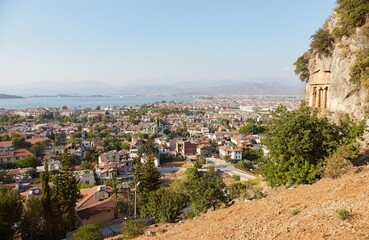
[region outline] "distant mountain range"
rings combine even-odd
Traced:
[[[216,96],[269,95],[303,95],[304,90],[303,85],[299,86],[291,86],[276,82],[256,81],[249,81],[245,82],[237,81],[187,81],[168,84],[142,85],[115,86],[110,84],[92,81],[81,81],[73,83],[41,82],[29,84],[26,88],[14,86],[3,86],[2,88],[11,93],[26,96],[47,96],[68,95],[72,96],[115,95],[144,95],[183,96]]]
[[[23,97],[15,95],[1,94],[0,95],[0,99],[12,99],[23,98]]]

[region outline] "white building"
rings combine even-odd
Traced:
[[[221,157],[230,156],[230,159],[233,161],[237,161],[242,160],[242,149],[238,148],[236,148],[225,146],[220,146],[219,149],[219,154]]]
[[[74,174],[77,180],[79,180],[79,183],[84,184],[95,184],[95,180],[93,171],[91,170],[82,170],[80,171],[74,171]]]

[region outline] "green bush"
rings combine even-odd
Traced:
[[[308,65],[310,57],[310,52],[306,52],[296,60],[294,64],[295,68],[294,72],[299,78],[302,82],[307,82],[309,79],[310,75],[308,67]]]
[[[366,22],[368,16],[369,10],[369,2],[366,0],[336,0],[338,5],[336,11],[339,15],[340,19],[339,20],[339,24],[334,31],[334,36],[341,37],[345,35],[348,36],[354,33],[356,27],[362,27]]]
[[[324,56],[328,56],[332,54],[334,39],[332,35],[330,34],[328,30],[323,30],[325,29],[319,28],[311,37],[312,41],[310,45],[310,46],[312,50],[317,52],[319,56],[324,55]]]
[[[141,220],[129,220],[122,223],[122,235],[123,239],[132,239],[137,237],[143,234],[146,227],[147,226],[146,223]]]
[[[369,83],[369,48],[364,48],[366,49],[361,50],[357,57],[357,58],[355,62],[352,66],[350,70],[350,80],[352,83],[359,84],[364,84],[368,85]]]
[[[264,139],[264,143],[270,151],[269,155],[260,165],[260,171],[271,186],[280,185],[300,184],[312,183],[316,181],[321,177],[323,161],[332,151],[336,149],[342,138],[338,126],[330,122],[325,118],[318,117],[317,112],[306,106],[303,102],[298,110],[289,111],[284,107],[279,107],[274,111],[270,129]]]
[[[189,197],[191,204],[192,210],[197,214],[204,212],[211,207],[214,209],[222,204],[226,199],[223,189],[225,184],[222,180],[217,174],[214,167],[210,165],[209,171],[204,173],[200,173],[197,169],[188,168],[185,173],[187,178],[181,183],[181,190]]]
[[[337,210],[337,213],[340,219],[344,221],[345,220],[347,220],[350,216],[350,215],[349,211],[344,208]]]
[[[249,171],[254,169],[254,165],[252,161],[248,160],[242,160],[240,161],[234,165],[235,167],[236,168],[237,168],[244,171]]]
[[[104,238],[100,231],[98,227],[94,225],[85,225],[80,227],[79,227],[75,233],[73,235],[73,240],[87,240],[85,239],[92,240],[103,240]]]
[[[170,188],[160,188],[159,190],[148,193],[143,199],[140,204],[140,211],[143,217],[154,217],[162,222],[169,222],[173,220],[177,217],[178,213],[187,206],[188,200],[184,194],[174,190]]]
[[[232,179],[236,181],[240,181],[240,176],[238,175],[234,175],[233,174]]]
[[[243,182],[238,182],[233,184],[228,187],[228,194],[231,199],[242,197],[246,195],[247,187],[245,183]]]
[[[295,208],[293,209],[291,209],[290,214],[292,216],[294,216],[300,213],[300,210]]]
[[[337,178],[348,171],[353,166],[352,161],[355,160],[359,153],[359,147],[357,143],[353,143],[351,144],[344,144],[339,147],[332,156],[331,156],[326,159],[325,176],[328,177],[333,178]]]

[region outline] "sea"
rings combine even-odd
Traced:
[[[148,104],[165,101],[167,102],[171,101],[180,102],[191,102],[196,101],[196,98],[190,97],[177,97],[155,96],[114,96],[104,97],[100,96],[96,97],[61,97],[29,97],[13,99],[0,99],[0,109],[22,109],[44,107],[61,107],[66,106],[70,109],[81,108],[95,108],[99,105],[102,109],[105,106],[132,106],[137,105]]]

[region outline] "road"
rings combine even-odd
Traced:
[[[235,175],[239,175],[241,179],[242,180],[246,181],[245,180],[253,179],[256,177],[248,173],[246,173],[234,167],[234,165],[230,163],[228,163],[223,160],[211,157],[210,158],[206,158],[208,165],[210,165],[214,166],[217,171],[218,169],[223,172],[227,173],[232,176]]]
[[[186,168],[170,167],[158,167],[158,171],[159,171],[161,175],[168,175],[179,171],[183,171],[187,169]]]
[[[234,167],[234,165],[230,163],[228,163],[223,160],[217,159],[218,158],[209,157],[211,158],[206,158],[208,165],[216,166],[215,167],[215,169],[226,173],[232,176],[235,175],[239,175],[241,179],[243,181],[255,178],[256,177],[248,173],[242,171]],[[187,169],[185,168],[178,168],[174,167],[172,168],[168,168],[158,167],[159,172],[163,175],[168,175],[179,171],[183,171]]]

